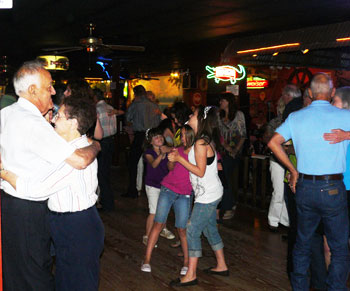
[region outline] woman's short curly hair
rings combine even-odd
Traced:
[[[83,96],[75,95],[71,95],[63,100],[63,103],[61,104],[65,106],[64,114],[65,113],[67,119],[71,119],[75,118],[78,122],[78,130],[81,135],[85,134],[93,125],[96,121],[97,116],[96,112],[96,108],[92,100],[87,99]]]

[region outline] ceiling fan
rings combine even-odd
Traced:
[[[83,50],[85,49],[88,53],[93,53],[99,50],[101,51],[112,50],[121,51],[125,51],[144,52],[146,47],[142,46],[123,45],[105,44],[103,43],[102,38],[100,38],[93,36],[93,31],[96,27],[93,23],[89,23],[88,27],[89,31],[89,36],[84,38],[80,39],[80,46],[65,47],[47,48],[41,50],[48,52],[53,52],[56,54],[62,54],[74,51]]]

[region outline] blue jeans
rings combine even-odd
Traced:
[[[300,179],[297,185],[296,199],[297,211],[297,238],[293,253],[294,270],[291,276],[293,290],[309,290],[309,286],[307,272],[310,264],[311,256],[311,249],[312,237],[321,219],[324,225],[324,230],[330,249],[332,255],[327,280],[327,286],[329,291],[334,290],[335,291],[347,290],[346,284],[349,268],[349,252],[348,248],[349,226],[346,191],[343,182],[334,180],[325,181]]]
[[[160,192],[154,221],[160,223],[166,223],[168,215],[172,206],[174,207],[175,217],[175,225],[177,228],[181,228],[185,229],[189,218],[192,199],[193,195],[188,195],[178,194],[171,190],[163,186],[162,185]]]
[[[316,231],[312,238],[312,248],[310,268],[310,286],[318,290],[327,290],[327,286],[326,282],[327,276],[327,270],[325,261],[324,250],[324,240],[322,235]]]
[[[201,238],[202,231],[207,238],[210,245],[213,251],[221,250],[224,246],[222,240],[218,232],[216,220],[216,210],[217,206],[221,199],[219,199],[209,204],[195,203],[193,208],[192,213],[190,220],[187,225],[187,229],[186,234],[188,245],[189,257],[202,257]]]
[[[321,290],[327,290],[326,282],[327,276],[327,271],[324,254],[323,223],[321,222],[315,232],[312,238],[311,250],[312,250],[311,256],[310,269],[310,287]],[[297,211],[295,198],[295,194],[291,190],[289,186],[285,182],[285,190],[284,188],[285,199],[287,207],[290,225],[288,231],[288,240],[287,263],[287,271],[289,279],[291,279],[291,274],[293,271],[293,251],[296,240],[297,232]]]

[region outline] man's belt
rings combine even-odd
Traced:
[[[112,135],[102,138],[102,140],[109,140],[114,139],[114,136],[116,135]]]
[[[332,180],[343,180],[343,174],[339,174],[323,175],[310,175],[300,173],[300,178],[310,180],[327,180],[325,181]]]

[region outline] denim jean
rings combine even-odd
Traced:
[[[306,180],[301,178],[297,185],[296,199],[297,211],[297,238],[293,253],[294,270],[292,274],[291,279],[293,290],[309,290],[309,286],[307,272],[310,264],[312,239],[313,235],[321,220],[324,225],[324,230],[330,249],[332,255],[327,280],[327,286],[329,291],[335,291],[347,290],[346,284],[349,268],[349,252],[348,248],[349,226],[346,191],[342,181],[330,180],[326,181],[314,180]]]
[[[310,275],[310,286],[318,290],[326,290],[327,271],[324,254],[324,245],[323,236],[324,232],[323,224],[321,221],[312,238],[311,250]],[[292,254],[296,240],[297,232],[297,214],[295,198],[295,194],[291,190],[289,186],[285,182],[285,188],[284,190],[290,225],[288,231],[288,240],[287,263],[287,268],[288,278],[291,279],[291,274],[293,271],[293,256]]]
[[[207,238],[210,245],[214,252],[224,247],[223,243],[218,231],[216,220],[216,210],[217,206],[221,199],[219,199],[211,203],[206,204],[200,203],[195,203],[192,212],[190,220],[187,225],[187,229],[186,234],[188,245],[189,257],[202,257],[201,238],[202,231]]]
[[[324,250],[324,240],[322,235],[316,231],[312,238],[312,245],[311,243],[312,248],[310,268],[310,287],[319,290],[327,290],[327,285],[326,281],[327,277],[327,269],[325,261]]]
[[[154,221],[160,223],[166,223],[168,215],[172,206],[174,207],[175,217],[175,225],[177,228],[181,228],[185,229],[189,218],[192,199],[193,195],[185,195],[176,193],[166,187],[162,186],[160,192],[156,212]]]

